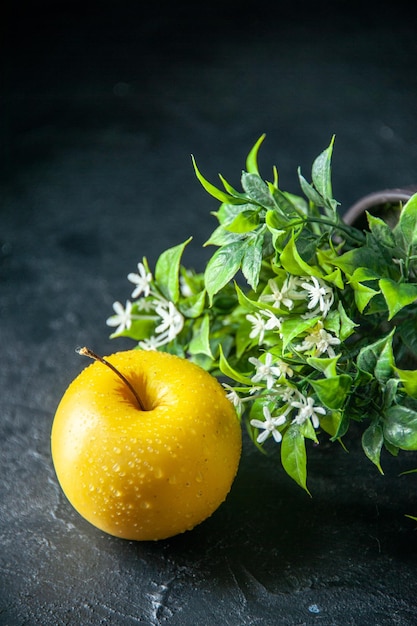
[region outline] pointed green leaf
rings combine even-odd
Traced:
[[[417,192],[409,199],[402,209],[398,223],[395,229],[395,234],[401,233],[404,239],[405,244],[409,246],[417,245]]]
[[[197,166],[196,161],[192,154],[192,163],[197,177],[204,189],[213,197],[221,202],[231,203],[232,204],[236,203],[236,198],[229,194],[221,190],[216,187],[205,178],[200,172]],[[237,202],[240,203],[240,200]]]
[[[247,240],[242,261],[242,272],[251,288],[256,291],[258,285],[262,262],[263,244],[264,235],[260,234],[248,240]]]
[[[297,317],[286,319],[283,322],[281,328],[281,333],[283,342],[283,346],[286,347],[293,339],[297,337],[302,333],[311,328],[316,324],[320,318],[318,317],[307,319],[303,319],[297,316]]]
[[[201,320],[201,322],[193,327],[193,336],[190,342],[189,346],[189,350],[191,354],[204,354],[209,357],[213,359],[213,355],[211,351],[209,337],[210,339],[210,319],[207,313]]]
[[[262,134],[252,148],[249,153],[246,160],[246,166],[247,172],[257,174],[259,175],[257,160],[258,154],[259,149],[266,136],[265,134]]]
[[[230,365],[223,352],[222,346],[219,344],[219,350],[220,354],[219,365],[220,371],[227,377],[243,385],[248,386],[252,386],[252,382],[250,378],[241,373],[236,370]]]
[[[166,250],[161,254],[156,263],[155,270],[155,278],[159,288],[165,297],[175,303],[177,303],[179,298],[179,271],[181,258],[185,248],[192,238],[191,237],[183,243]]]
[[[354,330],[358,325],[349,318],[341,302],[338,302],[338,310],[340,318],[340,324],[339,337],[341,341],[345,341],[347,338],[353,334]]]
[[[413,408],[401,405],[394,405],[385,412],[385,418],[383,430],[384,436],[389,443],[403,450],[417,450],[417,411]]]
[[[205,307],[206,299],[206,291],[202,290],[200,293],[184,298],[179,301],[179,309],[182,314],[183,315],[188,318],[198,318],[202,313]]]
[[[342,374],[337,376],[311,381],[311,383],[321,403],[326,407],[332,410],[336,410],[341,408],[345,402],[352,385],[352,378],[346,374]]]
[[[355,303],[360,313],[363,313],[365,309],[369,303],[374,297],[380,293],[380,291],[376,290],[350,278],[349,283],[354,292]]]
[[[380,455],[384,439],[383,430],[378,421],[373,421],[370,425],[364,432],[362,436],[362,447],[366,455],[377,467],[381,474],[384,474],[380,462]]]
[[[337,372],[336,368],[340,355],[333,357],[311,357],[307,358],[307,363],[315,369],[323,373],[326,378],[331,378],[337,376]]]
[[[337,437],[342,419],[342,413],[339,411],[328,411],[326,414],[320,417],[320,427],[333,438]]]
[[[209,239],[204,243],[204,247],[211,245],[217,246],[221,246],[240,241],[243,239],[243,234],[231,232],[226,230],[224,226],[220,224],[213,232]]]
[[[388,307],[389,313],[388,321],[390,320],[401,310],[406,306],[413,303],[417,300],[417,284],[403,283],[397,283],[390,279],[380,279],[379,284],[380,288],[383,294]]]
[[[395,371],[403,385],[405,392],[411,397],[417,398],[417,370],[407,370],[396,368],[394,368]]]
[[[225,189],[229,194],[237,199],[241,200],[242,202],[246,202],[247,198],[245,194],[234,189],[220,173],[219,177]]]
[[[315,187],[321,196],[326,199],[332,199],[331,169],[331,161],[335,136],[334,135],[329,146],[329,147],[318,156],[313,163],[312,170],[312,181]]]
[[[285,247],[280,256],[280,261],[283,267],[290,273],[299,276],[310,276],[323,277],[319,269],[319,268],[310,265],[303,260],[297,249],[294,234]]]
[[[247,233],[254,230],[258,227],[260,219],[257,211],[249,210],[251,211],[244,211],[239,213],[231,223],[226,225],[225,228],[229,231],[236,233]]]
[[[241,179],[242,186],[249,198],[261,206],[267,208],[276,208],[275,202],[266,183],[261,179],[259,175],[245,172],[243,172]]]
[[[206,287],[210,302],[212,305],[213,296],[231,281],[240,268],[240,266],[245,250],[241,243],[235,242],[221,247],[216,251],[207,264],[204,277]]]
[[[394,328],[388,335],[361,349],[357,358],[357,365],[360,370],[375,376],[379,382],[385,383],[393,374],[394,370],[394,360],[392,346],[392,340],[395,332]]]
[[[394,248],[396,245],[395,239],[392,231],[386,222],[382,219],[374,216],[367,212],[366,212],[368,224],[371,232],[375,238],[382,246],[390,248]]]
[[[307,474],[307,458],[305,446],[305,440],[297,425],[291,425],[284,433],[281,445],[281,461],[284,469],[291,478],[309,494],[306,484]]]
[[[315,190],[313,186],[308,183],[306,179],[302,176],[299,169],[298,175],[300,183],[301,188],[308,200],[309,200],[315,205],[319,207],[323,205],[323,199],[319,193]]]

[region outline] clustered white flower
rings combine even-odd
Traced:
[[[131,328],[133,320],[143,318],[155,320],[155,334],[140,342],[138,346],[145,350],[156,350],[174,340],[184,327],[184,318],[172,302],[165,298],[153,288],[153,276],[144,263],[138,263],[138,273],[128,273],[127,279],[135,285],[131,298],[140,298],[135,305],[141,315],[132,314],[133,303],[128,299],[124,307],[119,301],[112,304],[115,314],[107,319],[106,324],[112,327],[117,327],[113,334],[115,336]]]
[[[256,419],[250,420],[250,424],[259,431],[256,442],[263,443],[270,435],[278,444],[282,439],[281,428],[290,423],[301,425],[310,420],[315,430],[320,426],[319,417],[326,414],[326,408],[316,404],[314,397],[302,393],[288,379],[293,377],[294,371],[285,360],[275,357],[267,350],[261,358],[251,357],[248,362],[256,368],[251,378],[253,384],[261,384],[260,390],[266,388],[265,403],[262,408],[264,420]],[[330,358],[335,356],[334,347],[340,344],[340,339],[324,328],[324,324],[334,302],[333,289],[321,279],[314,276],[298,277],[290,275],[281,283],[277,278],[268,280],[268,293],[262,294],[259,300],[285,313],[283,307],[292,313],[297,303],[305,303],[304,313],[300,313],[300,317],[305,319],[320,318],[303,338],[301,343],[293,348],[299,352],[307,352],[316,357],[326,353]],[[283,315],[277,315],[269,309],[259,307],[258,311],[246,315],[246,319],[251,323],[252,327],[249,337],[257,340],[259,346],[267,342],[267,333],[271,331],[276,332],[282,338],[281,330],[284,319]],[[240,412],[243,402],[249,398],[242,398],[230,389],[228,396]]]
[[[257,437],[257,443],[263,443],[271,435],[277,444],[283,439],[279,427],[285,425],[289,420],[289,415],[293,415],[291,423],[302,425],[309,419],[316,430],[319,426],[319,415],[325,415],[326,411],[324,407],[316,405],[313,397],[304,395],[288,382],[288,378],[292,377],[294,373],[290,366],[281,359],[274,360],[272,353],[267,352],[263,361],[254,357],[249,358],[249,362],[255,366],[255,373],[250,380],[255,383],[264,381],[266,388],[270,393],[263,407],[264,420],[254,419],[250,420],[250,424],[255,428],[261,431]],[[230,388],[228,396],[237,408],[241,408],[241,403],[248,399],[239,397],[235,391]],[[269,407],[270,401],[283,403],[280,407],[276,407],[277,412],[273,417]]]

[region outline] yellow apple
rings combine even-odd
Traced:
[[[52,428],[51,439],[52,458],[60,485],[71,504],[86,520],[107,533],[130,540],[154,540],[166,538],[191,529],[211,515],[226,498],[236,474],[241,454],[241,429],[235,410],[218,381],[209,373],[186,359],[156,351],[126,350],[97,361],[85,368],[67,389],[57,409]]]

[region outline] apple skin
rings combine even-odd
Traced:
[[[188,360],[165,353],[153,351],[125,350],[105,358],[133,384],[147,411],[141,411],[129,387],[101,362],[94,362],[83,370],[67,389],[57,409],[51,432],[52,459],[59,482],[68,499],[81,516],[98,528],[112,535],[131,540],[159,540],[189,530],[210,516],[226,498],[238,469],[242,443],[241,427],[232,403],[227,399],[223,388],[213,376]]]

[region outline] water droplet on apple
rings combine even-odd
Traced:
[[[114,453],[119,455],[120,453],[121,455],[121,449],[118,447],[114,447],[113,449]]]
[[[203,480],[203,476],[201,472],[198,472],[195,478],[196,482],[201,483]]]
[[[141,508],[148,510],[152,507],[152,504],[148,501],[144,501],[140,503]]]
[[[154,473],[155,478],[159,479],[163,477],[164,475],[164,474],[163,470],[159,467],[158,469],[157,467]]]
[[[121,469],[119,464],[117,463],[113,465],[113,469],[116,473],[120,472],[120,468]]]

